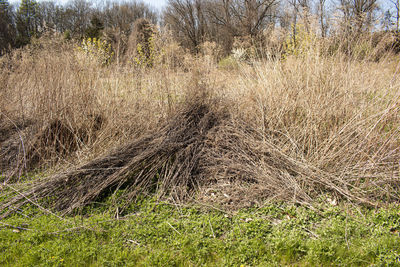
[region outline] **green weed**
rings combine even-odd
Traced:
[[[340,207],[323,206],[318,210],[282,204],[269,205],[260,209],[249,209],[230,214],[198,207],[178,207],[145,199],[140,203],[131,206],[128,215],[116,217],[116,211],[111,207],[96,213],[96,209],[92,210],[93,215],[78,214],[61,220],[55,216],[38,212],[32,207],[23,211],[23,215],[17,214],[0,222],[0,265],[33,266],[40,265],[63,266],[75,265],[114,266],[229,266],[298,265],[316,265],[329,266],[333,265],[356,266],[399,266],[400,229],[400,210],[397,206],[376,210],[363,208],[356,212],[344,205]]]

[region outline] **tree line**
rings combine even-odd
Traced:
[[[66,4],[62,5],[52,1],[38,2],[34,0],[23,0],[17,5],[12,5],[6,0],[0,0],[0,54],[16,47],[21,47],[29,43],[33,37],[39,37],[46,32],[52,32],[64,34],[65,38],[81,39],[85,37],[94,37],[98,38],[107,36],[115,41],[120,42],[127,39],[133,30],[134,22],[140,19],[145,19],[154,24],[158,24],[170,30],[177,41],[184,47],[195,53],[205,41],[216,42],[226,51],[231,50],[237,38],[248,38],[254,41],[262,41],[263,34],[266,30],[276,28],[285,29],[295,40],[297,32],[297,26],[300,22],[307,28],[311,24],[311,20],[317,21],[321,37],[326,37],[334,34],[359,35],[364,32],[373,31],[379,28],[388,31],[399,31],[399,0],[390,0],[383,4],[377,0],[168,0],[163,12],[159,12],[152,7],[140,1],[120,2],[109,2],[99,5],[95,5],[86,0],[72,0]]]
[[[0,0],[0,51],[3,52],[15,47],[21,47],[29,43],[33,37],[38,37],[47,32],[61,33],[67,38],[81,39],[85,37],[101,37],[104,30],[117,31],[121,34],[129,35],[132,29],[133,23],[140,18],[144,18],[155,24],[157,23],[160,17],[157,11],[144,3],[135,1],[123,3],[113,2],[109,2],[101,6],[95,6],[90,1],[84,0],[72,0],[64,5],[51,1],[38,2],[34,0],[22,0],[18,6],[13,6],[6,0]]]

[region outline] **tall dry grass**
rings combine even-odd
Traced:
[[[152,68],[134,68],[130,65],[102,67],[80,55],[73,44],[54,39],[41,42],[39,47],[17,51],[9,58],[2,58],[0,94],[2,132],[10,137],[1,139],[3,183],[9,183],[24,171],[30,170],[25,163],[32,154],[36,157],[31,169],[47,166],[75,170],[66,174],[52,176],[46,181],[26,190],[26,195],[55,194],[48,186],[54,184],[64,201],[58,206],[65,210],[88,204],[108,190],[124,185],[132,189],[128,199],[135,197],[137,184],[162,190],[160,195],[178,198],[181,191],[201,201],[234,207],[274,200],[286,200],[308,204],[322,195],[370,204],[399,200],[400,168],[400,135],[399,130],[400,86],[398,56],[388,55],[377,61],[367,57],[353,58],[339,52],[332,56],[322,55],[319,49],[310,49],[298,56],[276,57],[272,60],[253,60],[251,64],[238,62],[239,68],[221,68],[207,56],[199,57],[188,56],[178,65],[165,58]],[[197,114],[194,121],[217,117],[219,122],[196,133],[186,123],[193,123],[186,116],[191,97],[199,91],[206,93],[202,103],[207,106],[207,114]],[[98,181],[97,186],[90,184],[92,189],[69,203],[66,199],[70,191],[64,191],[61,181],[72,175],[84,180]],[[123,157],[126,164],[120,173],[111,170],[123,161],[114,162],[115,155]],[[184,129],[189,129],[194,141],[182,141]],[[87,173],[87,166],[96,169],[107,168],[108,172]],[[142,154],[124,154],[124,144],[130,144],[128,151],[141,151]],[[189,155],[193,161],[180,163],[183,155]],[[20,155],[17,166],[13,162],[13,153]],[[171,173],[164,169],[166,165],[173,166]],[[128,186],[131,177],[137,177],[133,184]],[[138,176],[147,179],[138,183]],[[178,186],[188,188],[179,191]],[[17,197],[13,205],[22,199]],[[147,166],[152,161],[155,167]],[[160,181],[153,181],[156,175]],[[108,162],[103,166],[98,162]]]

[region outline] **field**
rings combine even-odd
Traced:
[[[400,95],[399,56],[388,52],[376,58],[374,51],[350,56],[339,52],[328,55],[321,52],[325,46],[316,43],[297,53],[271,56],[267,54],[248,59],[229,58],[219,59],[206,46],[198,56],[183,52],[174,42],[165,42],[149,63],[139,58],[132,62],[104,62],[103,53],[83,51],[80,44],[53,37],[44,37],[27,47],[0,58],[0,217],[0,265],[112,265],[207,266],[324,265],[399,266],[400,196]]]

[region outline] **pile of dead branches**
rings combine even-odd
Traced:
[[[143,194],[153,193],[161,197],[171,197],[179,201],[195,196],[202,201],[211,202],[232,208],[253,205],[269,200],[286,200],[309,205],[315,197],[327,193],[336,198],[342,198],[361,203],[373,204],[365,189],[358,187],[342,178],[318,169],[306,163],[292,158],[280,150],[271,139],[251,128],[247,123],[231,117],[229,111],[229,105],[222,101],[204,97],[197,97],[189,101],[159,129],[90,162],[72,170],[49,177],[39,182],[33,183],[3,204],[2,209],[5,214],[26,203],[34,201],[41,201],[50,207],[65,213],[69,213],[117,192],[122,192],[119,197],[125,203],[130,203]]]
[[[71,154],[76,151],[89,142],[89,139],[93,139],[96,133],[101,127],[103,120],[101,116],[93,117],[90,127],[84,127],[77,129],[60,120],[53,120],[45,124],[37,123],[30,121],[19,121],[3,118],[0,124],[0,168],[3,178],[0,177],[0,181],[15,182],[20,180],[21,176],[37,168],[46,167]]]

